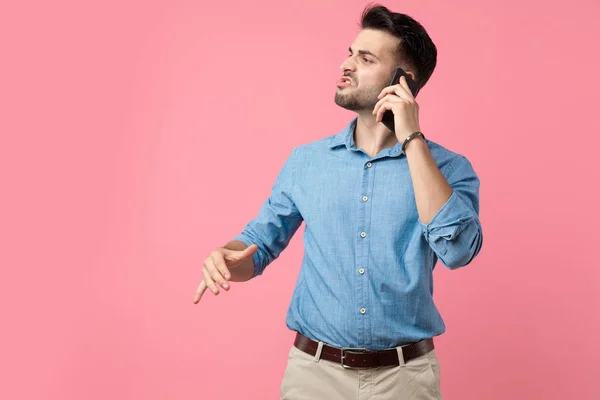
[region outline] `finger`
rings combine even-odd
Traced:
[[[242,251],[242,259],[246,259],[252,257],[257,250],[258,250],[258,246],[256,244],[252,244]]]
[[[214,295],[218,295],[219,294],[219,290],[217,286],[211,277],[209,273],[206,268],[203,268],[203,273],[204,281],[208,287],[213,293]]]
[[[249,258],[253,256],[256,251],[258,250],[258,246],[256,244],[252,244],[245,249],[241,251],[232,250],[228,250],[224,252],[226,260],[237,261],[242,261]]]
[[[223,257],[220,253],[215,253],[215,254],[211,256],[213,262],[215,266],[221,275],[224,279],[228,280],[231,278],[231,274],[227,266]]]
[[[195,296],[193,301],[196,305],[200,300],[206,290],[207,287],[205,282],[202,280],[196,291]]]
[[[393,101],[398,102],[403,100],[394,94],[389,94],[377,102],[373,110],[372,114],[376,116],[379,107],[385,102],[389,101]]]
[[[384,114],[387,110],[392,110],[393,104],[389,102],[384,102],[379,108],[376,117],[376,122],[381,122],[382,119]]]
[[[218,269],[216,267],[213,258],[208,258],[205,263],[205,266],[212,280],[218,284],[226,290],[230,289],[229,288],[229,285]]]
[[[382,91],[379,95],[378,98],[382,98],[385,94],[392,94],[392,93],[401,98],[407,100],[412,100],[413,98],[411,94],[410,94],[400,83],[395,85],[386,87]],[[405,77],[401,77],[401,83],[403,78]]]
[[[400,84],[404,89],[410,100],[414,100],[414,97],[407,82],[406,77],[402,76],[401,75]]]
[[[401,109],[405,109],[410,103],[404,99],[400,101],[396,101],[392,102],[390,101],[386,102],[380,106],[377,113],[376,122],[381,122],[383,115],[385,111],[390,110],[396,115]]]
[[[386,95],[389,94],[394,93],[395,95],[396,87],[400,85],[398,84],[390,86],[384,88],[377,97],[380,98],[380,99]]]
[[[377,111],[380,106],[385,102],[390,101],[399,101],[403,100],[394,94],[389,94],[377,102],[372,113],[375,115],[377,114]]]

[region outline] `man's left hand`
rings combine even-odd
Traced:
[[[376,115],[376,121],[380,122],[386,110],[390,110],[394,113],[395,135],[401,144],[411,134],[417,131],[420,131],[418,114],[419,106],[416,102],[409,88],[404,76],[402,76],[399,84],[384,88],[378,97],[380,99],[374,107],[373,114]]]

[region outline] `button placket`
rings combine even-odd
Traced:
[[[365,239],[369,236],[367,230],[371,228],[370,218],[371,210],[371,199],[375,169],[373,168],[374,162],[371,161],[363,163],[363,169],[361,179],[360,190],[357,201],[362,205],[358,210],[358,224],[359,228],[357,241],[356,261],[357,269],[356,286],[357,294],[355,306],[358,308],[356,324],[356,332],[359,343],[364,342],[369,342],[371,339],[371,332],[370,319],[366,309],[369,307],[368,281],[368,277],[365,273],[368,266],[368,259],[369,241]]]

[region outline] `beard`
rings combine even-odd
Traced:
[[[348,110],[358,112],[369,110],[371,112],[379,100],[377,97],[386,86],[378,87],[370,87],[358,89],[356,86],[351,86],[336,90],[334,101],[337,105]]]

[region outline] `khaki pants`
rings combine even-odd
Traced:
[[[312,356],[292,346],[289,353],[287,367],[280,388],[280,400],[348,400],[392,400],[442,399],[440,391],[440,369],[435,350],[404,364],[402,354],[399,350],[400,365],[393,367],[381,367],[365,369],[346,369],[337,363]]]

